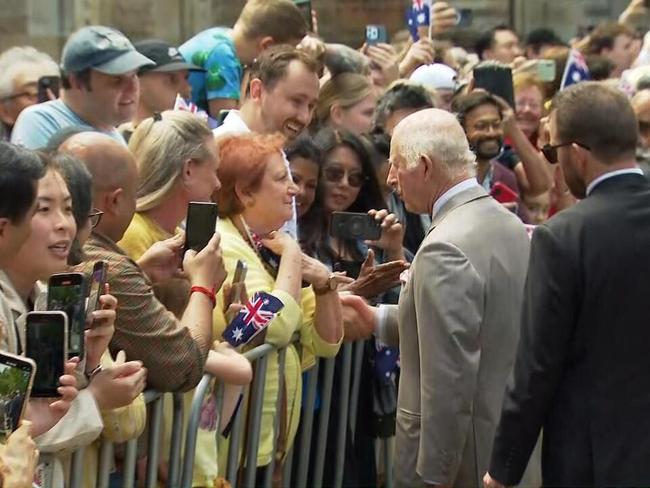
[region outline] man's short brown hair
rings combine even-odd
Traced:
[[[619,161],[623,158],[634,157],[637,143],[637,122],[631,104],[623,93],[600,82],[584,82],[572,86],[558,93],[553,100],[552,109],[554,113],[559,140],[555,143],[576,142],[587,146],[595,157],[606,163]]]
[[[289,45],[277,45],[265,50],[253,63],[251,67],[250,76],[249,80],[260,79],[267,90],[272,88],[277,82],[286,76],[290,64],[294,61],[299,61],[310,71],[317,75],[319,72],[319,66],[316,60],[304,52]],[[248,86],[247,95],[250,88]]]
[[[634,37],[634,32],[628,27],[626,25],[615,22],[609,22],[598,25],[590,34],[588,43],[585,50],[587,54],[600,55],[603,49],[612,49],[614,45],[616,38],[621,35],[626,35],[630,37]]]
[[[307,24],[302,14],[296,5],[290,0],[248,0],[243,9],[237,21],[243,26],[246,37],[252,39],[269,36],[278,44],[287,43],[301,39],[307,34]]]

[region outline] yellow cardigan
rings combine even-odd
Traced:
[[[302,394],[301,372],[315,365],[315,356],[332,357],[336,355],[343,339],[333,345],[322,339],[314,327],[315,296],[311,288],[302,289],[300,305],[286,292],[275,289],[275,278],[267,271],[258,255],[240,234],[230,219],[218,219],[217,230],[221,235],[221,245],[225,266],[228,273],[227,282],[231,282],[238,260],[246,261],[248,270],[245,281],[247,292],[251,297],[257,291],[266,291],[277,297],[284,303],[284,307],[269,326],[267,331],[266,342],[280,347],[288,345],[294,333],[300,333],[301,353],[293,344],[287,348],[284,378],[287,396],[287,414],[286,451],[291,447],[298,427]],[[271,462],[273,450],[273,432],[278,390],[278,356],[276,352],[269,355],[262,412],[261,433],[257,462],[257,466],[265,466]],[[215,340],[219,340],[227,324],[223,311],[223,293],[219,292],[213,320],[214,327],[213,336]],[[225,467],[226,441],[221,437],[219,447],[220,466]]]

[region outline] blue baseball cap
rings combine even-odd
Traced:
[[[155,62],[138,52],[128,38],[118,30],[103,26],[88,26],[80,29],[71,35],[64,46],[62,56],[62,70],[67,73],[77,73],[90,68],[109,75],[119,75],[138,70],[145,66],[154,66]]]

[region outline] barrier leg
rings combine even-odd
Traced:
[[[208,375],[204,375],[195,390],[188,421],[183,462],[181,486],[184,488],[191,488],[197,438],[200,416],[200,412],[204,397],[209,388],[212,378]],[[178,486],[171,483],[171,475],[169,484],[167,485],[171,487]],[[176,421],[176,404],[174,408],[175,417],[174,421]],[[176,394],[173,399],[176,400]]]
[[[123,468],[123,488],[134,488],[135,484],[135,478],[138,450],[137,452],[138,443],[138,439],[131,439],[126,444],[125,458]]]
[[[179,393],[173,393],[173,417],[171,431],[171,442],[168,467],[168,473],[167,488],[174,488],[179,486],[181,459],[181,446],[184,420],[183,401],[183,394]]]
[[[323,389],[322,394],[322,400],[318,430],[317,446],[314,471],[313,484],[313,488],[322,488],[322,483],[325,455],[325,451],[327,440],[330,409],[332,396],[331,394],[333,382],[335,363],[336,358],[329,358],[325,360]]]
[[[255,484],[257,464],[257,456],[261,431],[261,424],[262,410],[264,398],[264,391],[268,359],[268,354],[263,356],[259,359],[252,388],[251,409],[251,421],[249,426],[248,441],[245,447],[246,451],[246,463],[243,484],[244,487],[251,487]]]
[[[113,462],[113,443],[105,439],[103,439],[101,443],[99,458],[99,463],[97,477],[97,488],[109,488],[109,480]]]
[[[393,488],[393,455],[395,437],[391,437],[383,440],[384,444],[384,476],[385,480],[384,487],[387,488]]]
[[[354,440],[358,410],[358,402],[360,387],[361,373],[363,356],[365,344],[365,341],[357,341],[354,345],[353,374],[352,386],[350,402],[349,422],[351,435]]]
[[[161,424],[163,412],[163,397],[161,395],[151,403],[150,428],[149,432],[145,488],[157,488],[157,481],[159,458],[159,452],[161,433]]]
[[[277,443],[280,433],[280,413],[284,389],[283,387],[285,374],[286,352],[286,348],[282,348],[278,354],[278,393],[276,403],[276,415],[274,421],[273,450],[271,451],[275,454],[271,457],[271,462],[267,468],[265,473],[264,488],[272,488],[273,475],[276,461],[275,456],[277,448]]]
[[[243,434],[242,429],[242,422],[244,406],[250,393],[250,389],[247,389],[249,394],[245,394],[242,400],[242,404],[235,414],[232,423],[230,434],[230,439],[227,464],[227,469],[226,473],[227,479],[233,487],[236,486],[238,470],[239,454],[239,447],[241,442],[241,438]]]
[[[81,447],[75,451],[72,456],[70,475],[70,488],[80,488],[83,486],[84,460],[84,456],[85,448]]]
[[[335,473],[335,480],[334,484],[335,488],[341,488],[343,481],[344,467],[346,451],[346,440],[348,425],[347,421],[349,410],[350,388],[352,365],[352,354],[353,344],[347,342],[343,347],[343,356],[342,375],[340,387],[341,391],[339,399],[339,407],[338,412],[339,416],[337,437],[336,458],[334,471]]]
[[[298,461],[298,466],[294,486],[297,488],[306,488],[310,457],[314,414],[314,409],[318,383],[318,373],[320,362],[318,359],[315,365],[307,374],[306,384],[302,386],[306,389],[306,399],[303,408],[301,431],[301,436],[299,440]]]

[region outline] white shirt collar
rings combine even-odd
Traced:
[[[600,176],[592,181],[588,186],[586,190],[586,195],[589,196],[596,186],[606,180],[613,177],[626,174],[634,174],[643,175],[643,171],[639,168],[628,168],[626,169],[617,170],[605,173]]]
[[[432,212],[432,220],[435,216],[446,203],[455,196],[460,193],[471,188],[480,187],[478,182],[475,177],[471,177],[455,185],[448,190],[434,202]]]
[[[223,122],[222,125],[213,130],[213,135],[217,137],[229,134],[233,134],[250,133],[251,131],[242,118],[238,110],[230,110]]]

